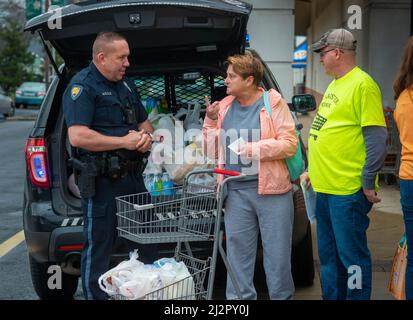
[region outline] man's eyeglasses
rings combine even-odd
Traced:
[[[319,53],[321,59],[322,58],[326,55],[325,54],[331,51],[336,50],[336,48],[332,48],[332,49],[324,51],[320,51]]]

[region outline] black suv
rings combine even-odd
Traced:
[[[224,63],[228,55],[245,52],[247,23],[252,6],[241,1],[211,0],[187,1],[166,0],[161,2],[137,0],[102,1],[96,0],[70,5],[62,8],[60,19],[62,28],[49,28],[50,22],[57,16],[55,12],[43,14],[27,22],[25,31],[38,32],[51,59],[57,75],[51,83],[41,107],[38,117],[27,141],[25,151],[27,170],[24,195],[23,221],[33,285],[40,298],[71,298],[76,291],[80,272],[80,254],[83,246],[82,217],[79,199],[68,185],[73,169],[68,162],[72,152],[67,136],[67,131],[61,105],[62,95],[72,76],[90,63],[92,43],[99,31],[115,31],[124,35],[130,44],[130,65],[127,76],[135,80],[142,99],[157,97],[166,100],[169,110],[174,113],[196,100],[203,105],[204,95],[210,95],[212,102],[225,96],[224,80],[226,73]],[[294,227],[292,267],[296,285],[312,283],[314,277],[311,232],[302,198],[297,191]],[[49,277],[48,270],[49,265],[59,265],[63,271],[62,290],[49,290],[47,283]],[[270,70],[266,66],[262,87],[280,90]],[[300,103],[301,111],[307,111],[315,107],[312,96],[294,97]],[[58,69],[50,54],[49,45],[53,46],[66,63]],[[127,253],[115,251],[113,257],[122,257]],[[303,106],[304,98],[309,98],[311,103]]]

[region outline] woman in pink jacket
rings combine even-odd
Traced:
[[[207,109],[203,127],[204,153],[210,158],[218,161],[218,167],[240,172],[246,174],[246,178],[241,181],[233,181],[228,184],[228,193],[225,203],[225,213],[224,217],[228,260],[234,271],[243,299],[256,299],[257,295],[253,282],[258,236],[261,232],[264,260],[264,266],[270,299],[292,299],[294,291],[290,262],[294,211],[293,206],[292,187],[285,159],[295,154],[298,142],[295,132],[295,125],[287,104],[278,92],[272,89],[269,92],[272,115],[268,114],[264,106],[263,91],[259,86],[263,76],[263,64],[251,54],[232,56],[228,58],[227,76],[225,80],[227,98],[210,104],[206,97]],[[226,292],[227,299],[234,299],[238,298],[231,281],[228,276]],[[228,146],[240,138],[244,141],[234,153]]]

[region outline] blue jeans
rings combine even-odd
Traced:
[[[405,230],[408,250],[407,261],[407,266],[406,273],[405,284],[406,300],[413,300],[413,254],[411,254],[413,247],[413,180],[400,180],[400,187],[401,203],[402,207],[405,226]]]
[[[324,300],[369,300],[371,293],[371,258],[367,243],[366,231],[369,225],[368,213],[373,205],[367,200],[361,188],[357,193],[350,195],[336,195],[317,193],[316,208],[318,253],[320,260],[322,295]]]

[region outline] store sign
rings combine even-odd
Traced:
[[[305,41],[299,45],[294,51],[294,56],[292,66],[294,68],[305,68],[306,66],[307,60],[307,56],[308,46],[307,41]]]

